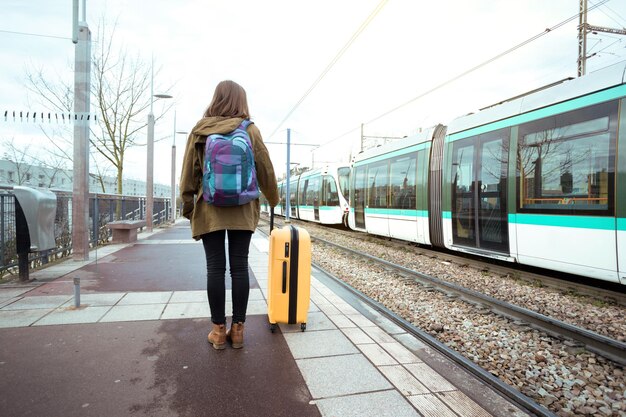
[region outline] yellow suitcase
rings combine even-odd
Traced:
[[[311,243],[309,234],[304,228],[292,226],[272,230],[270,234],[268,286],[268,316],[271,332],[275,331],[277,323],[295,324],[300,323],[302,332],[306,329],[306,324],[310,301]]]

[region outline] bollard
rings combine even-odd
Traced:
[[[80,277],[79,279],[78,277],[73,279],[74,283],[74,304],[75,308],[79,308],[80,306]]]

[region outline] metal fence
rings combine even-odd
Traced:
[[[94,247],[108,242],[112,232],[106,227],[107,223],[116,220],[144,220],[146,213],[146,197],[90,193],[89,204],[89,226],[90,246]],[[45,251],[29,253],[29,268],[35,268],[45,263],[69,256],[72,251],[72,223],[71,219],[72,211],[72,193],[67,191],[61,191],[49,190],[55,193],[57,200],[57,207],[55,221],[55,234],[56,248]],[[16,242],[16,209],[15,198],[11,187],[0,187],[0,280],[11,273],[17,275],[18,260]],[[170,199],[154,197],[153,202],[153,225],[157,226],[171,220]]]

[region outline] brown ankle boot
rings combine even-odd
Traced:
[[[226,336],[231,342],[233,348],[237,349],[243,347],[243,337],[244,323],[239,322],[237,323],[233,323],[231,327],[226,334]]]
[[[214,348],[220,350],[225,349],[226,345],[226,331],[225,324],[213,324],[213,329],[208,335],[208,341],[212,344]]]

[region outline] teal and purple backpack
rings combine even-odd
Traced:
[[[205,148],[202,186],[203,184],[203,198],[207,203],[217,206],[233,206],[242,205],[258,198],[259,194],[253,152],[250,138],[246,129],[251,124],[251,120],[244,120],[233,132],[226,134],[212,134],[207,137]]]

